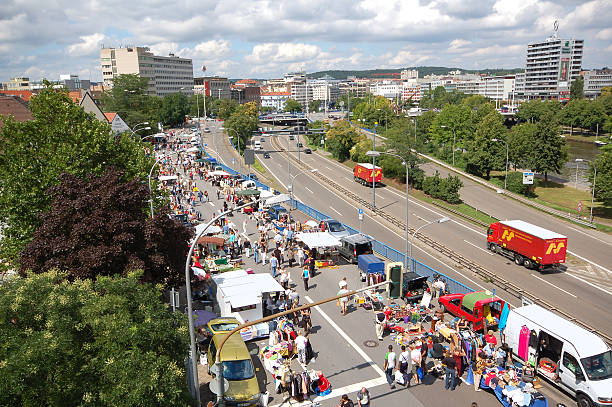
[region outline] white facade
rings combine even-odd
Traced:
[[[261,106],[264,107],[270,107],[276,110],[276,111],[280,111],[284,110],[286,102],[291,96],[291,92],[263,92],[260,94]]]
[[[382,96],[386,98],[397,98],[401,94],[402,88],[402,83],[395,81],[389,81],[385,80],[385,81],[370,83],[370,93],[376,96]]]
[[[297,101],[302,107],[304,111],[307,111],[310,103],[313,99],[313,88],[306,83],[291,83],[291,98]]]
[[[527,50],[525,77],[525,95],[527,99],[542,98],[553,98],[561,100],[568,100],[571,82],[580,75],[584,41],[571,39],[567,40],[552,36],[545,41],[529,44]]]
[[[585,71],[583,74],[584,81],[584,85],[583,89],[585,97],[592,98],[601,95],[602,88],[607,87],[612,87],[612,69],[605,69],[601,70],[597,70]]]
[[[103,48],[100,55],[104,86],[108,88],[112,88],[114,78],[122,74],[136,74],[149,80],[148,93],[152,95],[164,96],[171,93],[182,92],[186,94],[191,94],[194,85],[192,59],[178,58],[172,54],[166,57],[154,55],[147,47],[127,47],[123,48]]]

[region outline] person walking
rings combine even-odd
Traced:
[[[415,379],[415,384],[420,384],[420,379],[418,374],[419,370],[421,367],[421,351],[420,346],[412,345],[410,347],[411,351],[410,352],[412,364],[412,370],[413,376]]]
[[[445,367],[445,374],[446,372],[445,381],[445,388],[446,390],[450,389],[452,392],[455,388],[456,370],[456,362],[450,351],[445,351],[445,357],[441,362]]]
[[[357,405],[360,407],[369,407],[370,405],[370,395],[368,390],[364,387],[362,387],[362,389],[358,392],[356,397],[357,399]]]
[[[273,277],[275,278],[278,265],[278,261],[276,257],[275,256],[271,256],[270,259],[271,272]]]
[[[299,266],[302,267],[304,266],[304,259],[305,255],[304,250],[302,247],[299,247],[297,251],[297,255],[298,261]]]
[[[354,403],[349,399],[348,395],[345,394],[341,396],[341,398],[340,403],[336,406],[339,407],[354,407]]]
[[[306,365],[306,350],[308,339],[304,336],[302,331],[299,331],[298,335],[295,340],[298,356],[298,360],[301,365],[304,366]]]
[[[394,378],[393,373],[396,363],[396,355],[393,350],[393,346],[389,344],[388,348],[388,352],[385,354],[384,369],[387,381],[391,390],[395,388],[394,383]]]
[[[339,298],[339,300],[341,308],[341,313],[343,316],[346,315],[347,311],[348,300],[349,300],[348,296],[344,296],[344,297]],[[338,296],[348,294],[349,292],[350,291],[345,288],[343,288],[339,290],[337,294]]]
[[[480,388],[480,383],[483,372],[488,365],[487,361],[487,357],[486,352],[480,351],[477,356],[475,368],[473,372],[474,376],[474,388],[476,392],[482,391]]]
[[[310,276],[310,272],[309,268],[303,268],[303,275],[304,287],[307,292],[309,288],[308,283]]]

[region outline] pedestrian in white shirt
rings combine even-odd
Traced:
[[[296,347],[298,352],[298,361],[303,365],[307,364],[306,363],[306,351],[308,340],[305,336],[304,336],[302,331],[299,331],[299,333],[295,340]]]
[[[343,279],[339,281],[339,287],[340,289],[344,288],[346,289],[348,284],[347,283],[347,279],[345,276]]]

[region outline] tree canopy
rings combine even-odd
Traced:
[[[63,174],[58,185],[51,187],[48,193],[52,200],[50,211],[45,213],[41,225],[36,231],[32,240],[21,253],[21,272],[24,276],[27,271],[40,273],[55,269],[66,271],[70,278],[94,279],[100,276],[119,274],[123,275],[138,269],[144,270],[143,279],[148,282],[162,283],[167,286],[180,286],[184,281],[184,276],[181,272],[188,248],[187,243],[192,234],[184,225],[162,213],[152,219],[145,210],[149,196],[148,187],[137,178],[127,181],[122,180],[123,172],[108,168],[101,176],[93,175],[84,179],[68,174]]]
[[[189,100],[186,95],[180,92],[176,92],[165,96],[162,100],[162,104],[160,112],[160,118],[165,125],[178,126],[184,123],[186,117],[190,112]]]
[[[333,157],[337,158],[338,160],[343,161],[349,158],[352,147],[360,141],[363,137],[358,131],[345,120],[335,122],[332,128],[326,133],[326,147],[331,152]]]
[[[597,176],[595,186],[595,198],[604,203],[607,207],[612,207],[612,145],[609,144],[601,148],[601,154],[599,154],[595,160],[594,164],[597,170]],[[594,170],[593,165],[591,165],[590,172],[590,179],[593,180]]]
[[[296,100],[294,99],[288,99],[285,103],[284,111],[287,112],[302,112],[302,108],[301,104]]]
[[[141,143],[127,135],[116,137],[111,135],[110,126],[85,113],[82,108],[73,103],[66,92],[59,92],[48,86],[29,102],[34,120],[16,123],[13,119],[6,119],[0,133],[1,145],[0,156],[0,221],[4,226],[0,249],[0,256],[14,264],[24,246],[32,239],[34,232],[43,221],[43,215],[50,207],[51,199],[47,192],[50,187],[59,184],[61,173],[69,173],[81,178],[94,174],[101,174],[106,167],[111,165],[124,171],[124,179],[145,178],[153,162],[145,156]]]
[[[9,406],[189,406],[190,400],[185,383],[185,358],[188,348],[187,318],[182,314],[168,312],[167,305],[162,302],[159,288],[151,284],[141,283],[139,273],[132,273],[125,277],[102,277],[95,281],[87,280],[68,281],[63,273],[53,271],[24,278],[11,278],[0,287],[0,405]]]
[[[560,172],[563,166],[568,159],[568,149],[564,138],[560,137],[560,128],[555,118],[552,113],[548,113],[536,124],[534,144],[531,151],[532,161],[532,169],[537,172],[544,174],[547,181],[549,172]]]
[[[253,102],[251,102],[238,106],[226,121],[224,125],[228,134],[232,139],[234,144],[238,149],[239,153],[241,153],[245,150],[246,143],[257,129],[259,124],[257,103]]]

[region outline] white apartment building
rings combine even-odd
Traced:
[[[370,93],[376,96],[382,96],[386,98],[393,99],[398,97],[401,93],[402,89],[402,85],[400,81],[384,80],[380,81],[374,82],[370,84]]]
[[[583,74],[584,84],[583,91],[585,97],[590,98],[594,98],[600,95],[602,88],[607,87],[612,87],[612,69],[604,69],[600,70],[595,70],[585,71]]]
[[[154,55],[148,47],[123,47],[119,48],[102,48],[100,56],[101,61],[104,87],[112,88],[114,78],[122,74],[137,74],[149,80],[148,93],[152,95],[164,96],[171,93],[182,92],[186,94],[192,94],[193,84],[193,67],[191,59],[180,58],[171,53],[168,57]]]
[[[346,81],[340,82],[338,85],[340,95],[349,94],[354,97],[364,97],[369,91],[370,79],[360,79],[353,77],[349,77]]]
[[[401,100],[404,102],[408,100],[411,100],[416,102],[421,100],[423,93],[423,89],[419,83],[414,80],[404,81],[403,80],[401,90]]]
[[[556,33],[544,41],[528,44],[527,51],[525,77],[525,95],[527,99],[536,99],[540,98],[564,100],[569,100],[569,94],[572,81],[580,75],[584,40],[564,39],[557,38]]]
[[[291,83],[291,98],[297,101],[303,107],[303,111],[307,111],[310,103],[313,99],[313,89],[306,81],[301,83]]]
[[[339,81],[332,78],[330,79],[325,79],[309,80],[308,83],[313,89],[313,100],[317,100],[329,103],[335,102],[340,98]]]
[[[291,92],[289,91],[276,92],[272,91],[270,92],[266,92],[262,91],[260,95],[261,107],[270,107],[278,111],[284,110],[286,102],[291,96]]]
[[[17,77],[13,78],[10,78],[10,80],[2,83],[2,89],[5,90],[15,91],[30,90],[30,79],[27,77]]]
[[[414,80],[418,79],[418,70],[413,70],[415,69],[411,70],[403,70],[400,72],[400,76],[401,80]]]

